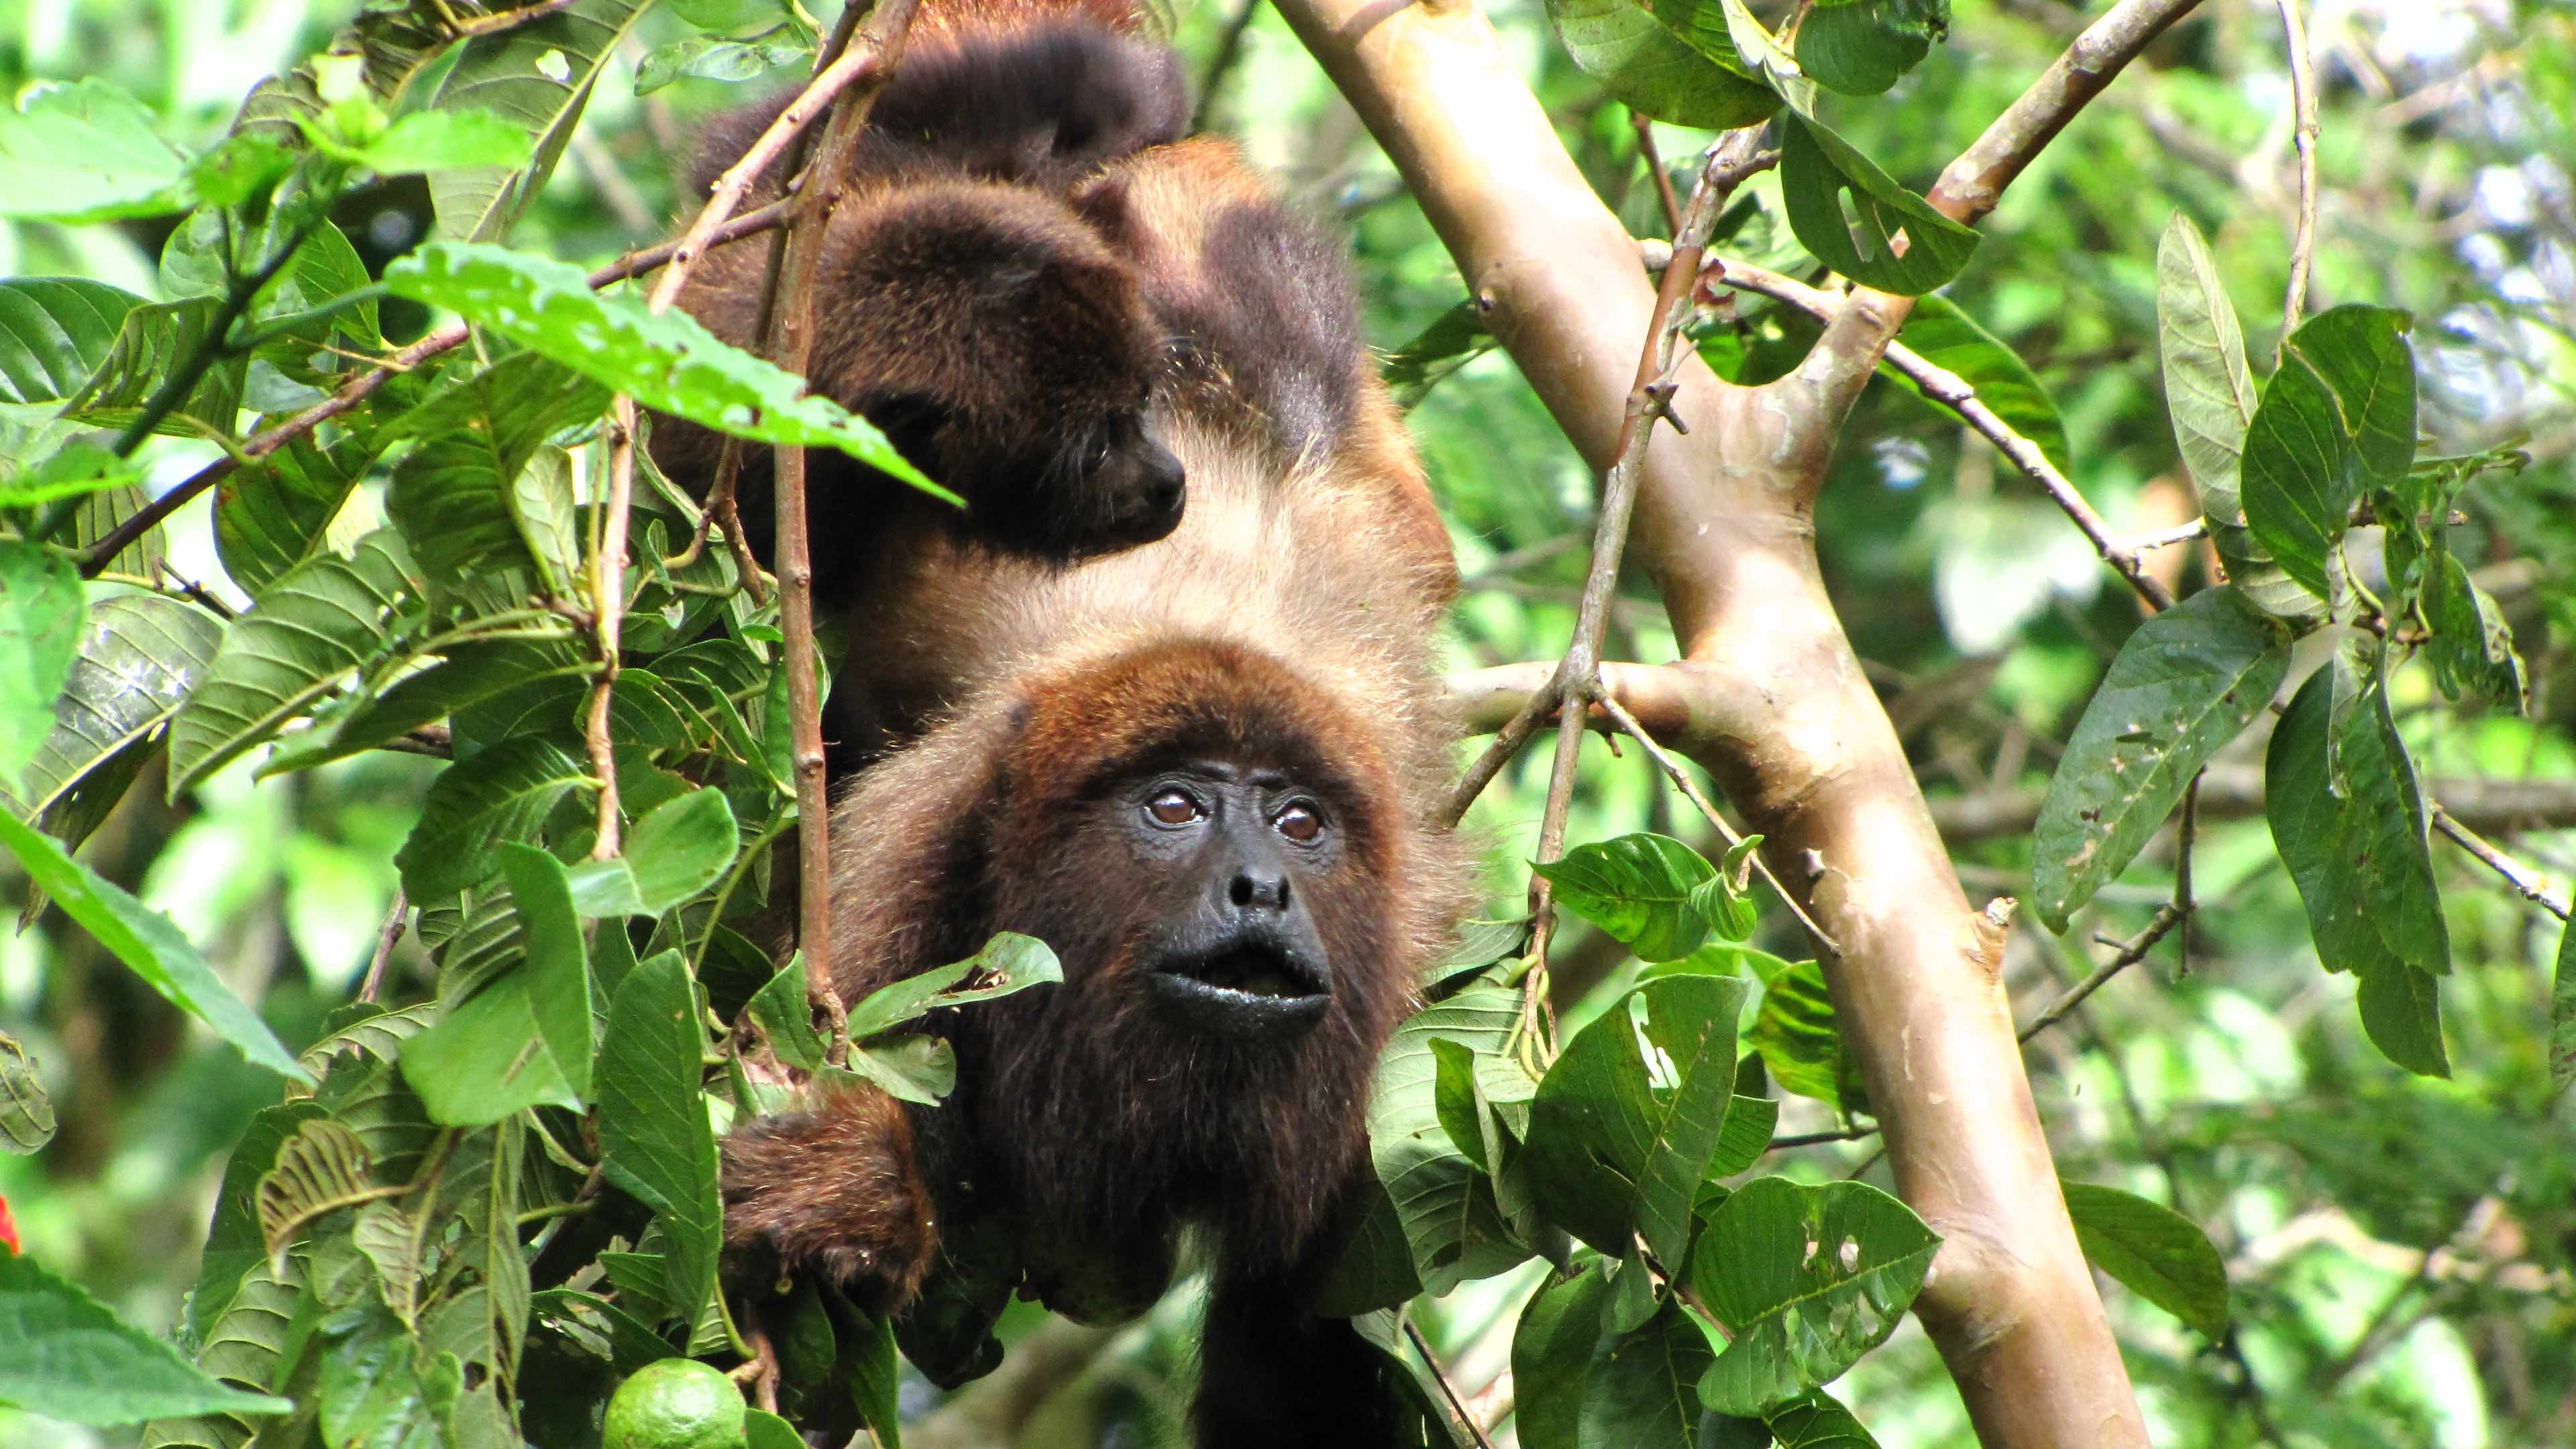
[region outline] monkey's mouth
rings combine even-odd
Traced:
[[[1235,942],[1210,951],[1177,954],[1159,963],[1150,983],[1157,997],[1194,1026],[1236,1036],[1281,1036],[1304,1032],[1319,1022],[1330,1008],[1330,987],[1324,973],[1300,954],[1263,942]]]

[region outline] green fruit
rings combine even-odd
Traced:
[[[672,1358],[649,1364],[629,1377],[611,1398],[602,1427],[604,1449],[743,1449],[746,1406],[737,1387],[723,1371],[694,1359]]]

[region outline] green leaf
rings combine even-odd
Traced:
[[[1890,13],[1891,8],[1872,3],[1851,3],[1816,7],[1799,23],[1795,43],[1799,67],[1819,84],[1847,95],[1876,95],[1886,91],[1927,56],[1933,34]]]
[[[1050,948],[1032,937],[1006,932],[994,935],[974,957],[881,987],[848,1010],[848,1029],[854,1041],[874,1037],[911,1023],[935,1010],[1001,997],[1030,987],[1063,981],[1060,963]]]
[[[427,104],[436,111],[483,110],[498,114],[530,140],[526,162],[438,171],[430,180],[440,238],[492,241],[504,236],[542,188],[571,139],[593,87],[619,45],[651,7],[648,0],[575,0],[563,11],[469,41]]]
[[[825,1065],[827,1042],[814,1025],[802,953],[797,953],[748,1001],[746,1008],[773,1052],[787,1064],[812,1073]]]
[[[0,1250],[0,1342],[11,1346],[0,1358],[0,1403],[50,1418],[88,1425],[118,1425],[167,1416],[221,1413],[276,1414],[293,1407],[287,1400],[230,1389],[186,1362],[167,1343],[123,1322],[79,1287],[20,1254]]]
[[[1623,106],[1672,124],[1725,130],[1762,120],[1780,104],[1768,88],[1741,71],[1718,64],[1688,43],[1659,14],[1621,0],[1548,0],[1547,11],[1556,33],[1577,65]]]
[[[826,1077],[848,1084],[864,1080],[900,1100],[934,1107],[956,1089],[957,1069],[954,1048],[943,1038],[919,1033],[881,1037],[867,1045],[853,1045],[847,1074],[836,1075],[827,1068]]]
[[[1368,1108],[1369,1144],[1373,1167],[1394,1208],[1423,1292],[1442,1293],[1462,1281],[1505,1271],[1529,1255],[1503,1221],[1490,1180],[1453,1143],[1439,1107],[1440,1045],[1470,1053],[1467,1069],[1472,1076],[1474,1056],[1498,1053],[1519,1015],[1518,994],[1499,986],[1474,986],[1407,1019],[1381,1054]]]
[[[164,291],[173,298],[225,296],[236,273],[255,272],[285,247],[304,218],[275,207],[258,226],[245,225],[236,214],[202,206],[187,217],[164,244],[158,265]],[[344,234],[328,220],[319,220],[298,245],[294,256],[255,296],[246,315],[252,323],[265,323],[318,308],[372,285],[366,266]],[[327,377],[297,355],[333,343],[335,333],[346,334],[339,345],[368,349],[382,344],[377,305],[371,295],[323,318],[304,321],[260,351],[287,363],[307,381]]]
[[[1767,983],[1746,1043],[1760,1056],[1771,1079],[1784,1091],[1841,1106],[1842,1051],[1835,1011],[1819,962],[1804,960]]]
[[[2353,508],[2370,488],[2389,486],[2404,478],[2415,454],[2416,387],[2407,313],[2351,303],[2319,314],[2292,333],[2246,433],[2242,463],[2242,502],[2253,537],[2288,574],[2312,594],[2333,604],[2338,596],[2328,560],[2348,529]]]
[[[1657,962],[1681,959],[1700,947],[1727,917],[1728,890],[1718,870],[1684,842],[1662,835],[1640,832],[1599,843],[1576,846],[1557,862],[1533,864],[1533,870],[1552,884],[1556,901],[1628,945],[1644,961]]]
[[[1679,1445],[1693,1443],[1701,1411],[1697,1386],[1709,1371],[1714,1356],[1706,1335],[1678,1304],[1667,1302],[1648,1322],[1596,1348],[1579,1410],[1576,1442],[1581,1445]],[[1622,1272],[1641,1272],[1633,1265]]]
[[[155,114],[141,102],[105,80],[92,79],[30,87],[16,106],[0,106],[0,217],[80,223],[173,211],[183,204],[188,157],[154,132]]]
[[[589,1097],[594,1040],[594,1019],[588,954],[568,872],[562,863],[542,849],[514,841],[501,846],[501,871],[509,886],[524,935],[526,992],[535,1026],[549,1054],[576,1097]],[[621,929],[614,921],[601,929]]]
[[[416,899],[429,899],[474,886],[499,868],[495,848],[501,841],[528,838],[550,810],[574,787],[592,784],[586,761],[558,740],[540,735],[519,735],[447,767],[429,788],[420,818],[396,858],[407,894]]]
[[[636,67],[635,94],[643,96],[684,76],[729,83],[748,81],[811,56],[813,47],[798,27],[784,24],[762,36],[745,40],[731,40],[703,34],[686,37],[650,51]]]
[[[17,1040],[0,1031],[0,1151],[18,1155],[32,1154],[52,1139],[57,1121],[50,1100],[34,1064]]]
[[[1898,1200],[1863,1183],[1846,1181],[1811,1187],[1768,1176],[1740,1187],[1717,1209],[1690,1258],[1689,1281],[1733,1338],[1700,1384],[1707,1407],[1724,1414],[1753,1415],[1822,1387],[1888,1336],[1921,1289],[1940,1238]]]
[[[1766,1412],[1763,1424],[1782,1449],[1877,1449],[1877,1442],[1843,1404],[1820,1390],[1805,1398]]]
[[[1548,1281],[1526,1303],[1516,1326],[1511,1351],[1511,1366],[1516,1393],[1515,1427],[1523,1449],[1580,1449],[1582,1408],[1606,1307],[1612,1295],[1600,1259],[1590,1259],[1573,1277]]]
[[[1470,919],[1459,923],[1455,940],[1449,948],[1424,966],[1420,986],[1425,992],[1435,992],[1444,983],[1460,975],[1481,971],[1506,957],[1518,955],[1530,929],[1526,916],[1506,919]]]
[[[392,425],[387,436],[417,436],[422,442],[395,468],[385,507],[428,578],[454,588],[496,568],[533,564],[546,588],[568,591],[578,562],[565,542],[576,533],[569,472],[529,468],[550,435],[597,416],[608,403],[604,388],[537,353],[521,353],[445,387]]]
[[[2243,523],[2239,473],[2245,435],[2257,411],[2258,394],[2246,360],[2238,320],[2203,236],[2187,214],[2177,211],[2169,223],[2158,248],[2159,334],[2167,407],[2181,456],[2197,487],[2204,511],[2214,526]]]
[[[1816,85],[1801,72],[1796,61],[1741,0],[1651,0],[1647,7],[1660,23],[1731,76],[1742,76],[1758,82],[1799,115],[1813,115]]]
[[[700,1088],[703,1035],[698,1026],[696,993],[680,955],[672,950],[640,963],[618,988],[612,1002],[597,1071],[599,1139],[607,1178],[652,1209],[671,1243],[666,1262],[667,1289],[682,1318],[692,1319],[713,1290],[721,1232],[716,1150]]]
[[[2524,664],[2514,646],[2512,634],[2497,602],[2470,579],[2464,566],[2446,549],[2438,549],[2427,557],[2428,574],[2423,589],[2423,614],[2433,633],[2427,649],[2438,687],[2454,701],[2466,690],[2520,714],[2528,709],[2528,682]]]
[[[2388,713],[2384,689],[2347,650],[2339,650],[2331,664],[2318,670],[2298,692],[2276,727],[2266,759],[2266,809],[2277,850],[2299,888],[2320,960],[2331,971],[2351,971],[2360,978],[2359,1003],[2365,1032],[2389,1059],[2421,1075],[2449,1075],[2440,1032],[2436,977],[2449,971],[2448,936],[2432,874],[2426,821],[2418,781]]]
[[[1920,196],[1906,189],[1831,130],[1810,119],[1792,116],[1783,123],[1781,186],[1789,221],[1800,243],[1834,270],[1862,284],[1905,295],[1921,295],[1945,284],[1958,275],[1979,241],[1978,232],[1944,216]],[[1843,213],[1845,192],[1858,222],[1858,235]],[[1901,254],[1894,238],[1905,237]]]
[[[2063,474],[2073,470],[2062,416],[2044,385],[2015,351],[1994,336],[1945,296],[1921,296],[1898,334],[1898,340],[1932,363],[1958,376],[1996,416],[2029,441]],[[1882,366],[1881,372],[1933,402],[1911,378],[1889,366]],[[1812,12],[1809,22],[1828,14],[1845,14],[1862,7],[1849,6]]]
[[[2186,1217],[2149,1200],[2111,1187],[2069,1182],[2061,1184],[2082,1250],[2094,1266],[2215,1341],[2224,1338],[2229,1312],[2229,1290],[2223,1261],[2204,1233]]]
[[[2553,1087],[2563,1089],[2576,1080],[2576,924],[2571,924],[2563,934],[2557,961],[2551,1013],[2549,1052],[2550,1075]]]
[[[0,280],[0,403],[51,403],[70,397],[105,362],[127,313],[144,302],[141,297],[106,283],[76,278],[13,278]]]
[[[399,117],[379,135],[361,145],[350,145],[333,138],[327,126],[307,121],[304,133],[318,150],[386,176],[450,171],[467,168],[510,169],[524,167],[533,158],[530,137],[516,125],[485,109],[455,109],[416,112]]]
[[[57,842],[0,811],[0,844],[14,854],[34,886],[44,891],[70,917],[172,1004],[202,1021],[251,1061],[300,1082],[313,1081],[253,1010],[229,988],[166,916],[154,911],[65,852]]]
[[[738,835],[732,811],[723,791],[710,788],[690,791],[647,812],[625,839],[621,857],[585,862],[571,870],[571,896],[586,916],[660,915],[693,897],[719,880],[738,852]]]
[[[1549,1218],[1599,1250],[1625,1254],[1636,1236],[1665,1264],[1679,1263],[1688,1242],[1695,1196],[1720,1145],[1734,1081],[1736,1026],[1748,987],[1741,977],[1667,976],[1641,985],[1575,1036],[1539,1084],[1530,1106],[1529,1163],[1538,1203]],[[1646,1013],[1641,1033],[1633,1014],[1640,1005]],[[1650,1067],[1645,1048],[1657,1052]]]
[[[431,243],[390,265],[383,280],[392,291],[419,301],[451,308],[478,325],[529,347],[652,409],[752,440],[833,448],[954,502],[901,458],[879,431],[823,396],[803,394],[801,379],[715,338],[685,312],[649,313],[640,298],[593,294],[583,273],[567,263],[476,243]]]
[[[262,594],[272,582],[327,547],[327,529],[365,475],[379,449],[367,441],[349,435],[326,447],[308,433],[252,464],[238,469],[218,492],[213,513],[217,553],[232,580],[254,596]]]
[[[853,1404],[883,1449],[901,1449],[899,1405],[900,1372],[891,1322],[885,1314],[870,1314],[856,1336],[856,1341],[841,1348],[840,1366],[849,1383]],[[801,1439],[779,1449],[801,1449]]]
[[[2227,586],[2204,591],[2143,622],[2123,646],[2068,742],[2034,828],[2033,907],[2052,931],[2064,932],[2070,915],[2129,864],[2178,803],[2194,775],[2268,704],[2290,666],[2291,638],[2287,628]]]
[[[206,348],[221,305],[214,297],[189,297],[171,302],[137,305],[122,316],[116,337],[92,375],[64,402],[64,415],[103,425],[121,426],[139,417],[145,405],[188,358]],[[178,407],[155,426],[157,432],[174,435],[232,434],[241,401],[246,362],[237,356],[210,364]]]
[[[354,673],[385,644],[393,614],[413,588],[409,561],[393,533],[380,529],[361,540],[351,556],[317,555],[280,576],[249,611],[230,625],[202,681],[173,719],[170,737],[172,799],[312,707],[331,688]]]
[[[0,538],[0,789],[14,794],[22,789],[22,771],[35,762],[55,727],[56,706],[80,649],[84,603],[81,578],[69,560],[37,544]]]

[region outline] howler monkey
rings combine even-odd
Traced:
[[[971,505],[961,513],[854,475],[816,479],[817,565],[846,614],[851,651],[835,683],[876,740],[833,815],[833,962],[845,999],[970,954],[1005,929],[1048,942],[1066,981],[952,1013],[959,1088],[929,1114],[859,1091],[738,1128],[724,1141],[728,1243],[755,1282],[813,1272],[902,1314],[948,1241],[1014,1260],[1034,1296],[1095,1321],[1139,1312],[1167,1285],[1184,1234],[1207,1244],[1215,1273],[1195,1423],[1206,1446],[1375,1444],[1395,1422],[1368,1350],[1310,1307],[1365,1173],[1364,1113],[1376,1058],[1460,910],[1467,866],[1440,818],[1454,737],[1435,674],[1435,630],[1456,585],[1446,537],[1393,407],[1370,370],[1339,251],[1277,203],[1227,142],[1178,136],[1186,111],[1175,59],[1099,6],[934,0],[875,113],[818,279],[815,387],[885,423]],[[723,335],[747,337],[759,243],[713,253],[682,302]],[[665,426],[656,454],[686,484],[707,486],[713,440]]]

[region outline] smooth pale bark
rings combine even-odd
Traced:
[[[1686,656],[1675,666],[1606,666],[1605,681],[1657,735],[1712,770],[1757,832],[1775,869],[1844,950],[1824,961],[1841,1022],[1883,1124],[1898,1191],[1945,1239],[1917,1311],[1949,1364],[1983,1443],[2020,1449],[2146,1444],[2134,1396],[2062,1201],[1999,981],[2003,928],[1967,902],[1895,734],[1832,610],[1813,550],[1816,499],[1843,420],[1911,303],[1868,291],[1853,293],[1803,366],[1761,389],[1731,386],[1691,358],[1673,408],[1691,433],[1659,429],[1646,456],[1634,551],[1656,582]],[[1608,469],[1655,297],[1634,241],[1589,188],[1482,16],[1463,1],[1279,0],[1279,7],[1388,152],[1458,263],[1477,308],[1593,468]],[[1950,170],[1934,198],[1963,220],[1981,216],[2035,151],[2153,35],[2191,8],[2191,0],[2127,0],[2112,11]],[[1520,680],[1485,671],[1478,687],[1525,696],[1549,667]]]

